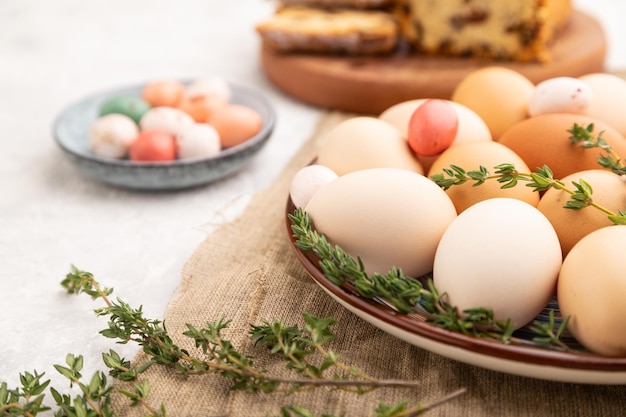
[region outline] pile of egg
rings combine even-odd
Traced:
[[[103,157],[120,159],[125,158],[139,162],[165,162],[177,159],[189,159],[214,157],[224,149],[243,143],[258,133],[262,126],[261,116],[254,110],[246,106],[231,103],[232,92],[228,83],[220,78],[215,77],[196,80],[186,85],[176,79],[159,79],[148,82],[143,88],[140,96],[123,95],[110,97],[99,106],[97,118],[90,127],[88,134],[89,145],[92,152]]]
[[[626,355],[626,281],[621,254],[626,246],[626,226],[613,225],[605,213],[593,207],[576,210],[562,208],[571,195],[553,188],[540,194],[521,181],[509,189],[492,179],[476,187],[472,181],[443,190],[430,179],[433,174],[440,173],[454,165],[469,171],[484,167],[493,174],[495,165],[512,163],[520,173],[530,173],[545,165],[572,190],[582,179],[593,186],[593,200],[615,213],[626,209],[626,181],[598,164],[601,148],[585,149],[570,142],[568,130],[575,124],[585,127],[591,124],[620,157],[626,157],[626,119],[620,110],[626,99],[626,81],[610,74],[590,74],[579,78],[557,77],[535,84],[517,72],[500,66],[475,70],[460,82],[450,100],[422,99],[396,104],[376,117],[358,116],[343,121],[322,137],[316,163],[299,170],[292,180],[290,194],[294,205],[307,211],[316,230],[355,257],[361,257],[367,271],[385,273],[394,265],[411,277],[432,273],[435,285],[459,311],[476,307],[491,308],[497,320],[510,320],[517,329],[531,322],[556,294],[562,316],[570,316],[568,327],[572,335],[589,350],[604,355]]]

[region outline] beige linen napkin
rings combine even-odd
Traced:
[[[626,387],[567,384],[516,377],[459,363],[410,345],[376,328],[344,309],[319,288],[299,264],[290,247],[285,221],[285,208],[291,179],[297,170],[311,161],[315,155],[318,139],[348,115],[330,112],[322,118],[316,132],[293,159],[280,177],[267,189],[256,194],[242,215],[208,236],[186,263],[178,293],[169,306],[164,319],[168,329],[176,342],[194,352],[193,345],[182,335],[186,322],[197,326],[224,317],[232,321],[225,334],[242,353],[256,357],[255,362],[278,375],[288,375],[283,363],[270,357],[248,340],[249,323],[260,324],[263,319],[279,319],[288,324],[303,325],[302,312],[335,318],[340,322],[333,328],[338,337],[332,344],[332,349],[341,354],[343,361],[381,379],[406,379],[422,381],[419,389],[383,389],[362,396],[324,389],[287,396],[283,394],[252,394],[229,390],[229,381],[215,375],[181,377],[173,370],[156,366],[146,373],[152,387],[149,402],[156,406],[163,402],[171,417],[201,417],[216,416],[243,417],[279,415],[281,404],[294,404],[310,408],[319,416],[325,413],[357,417],[372,416],[380,400],[392,405],[406,398],[410,404],[431,402],[464,386],[468,391],[460,397],[428,412],[427,416],[574,416],[613,417],[626,415]],[[139,407],[128,409],[124,400],[116,398],[124,416],[143,415]],[[135,363],[146,361],[145,354],[138,354]]]

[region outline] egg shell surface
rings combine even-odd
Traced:
[[[216,96],[184,96],[178,103],[176,107],[191,116],[197,123],[206,123],[209,119],[211,115],[221,107],[228,103],[221,98]]]
[[[176,159],[176,145],[174,136],[164,131],[141,131],[138,136],[129,149],[129,155],[131,160],[138,162],[167,162]]]
[[[456,165],[468,171],[477,170],[483,165],[493,175],[495,166],[505,163],[512,163],[519,172],[528,172],[528,167],[521,157],[505,146],[497,142],[490,141],[486,142],[471,142],[452,146],[442,153],[433,163],[429,171],[429,177],[435,174],[441,173],[452,165]],[[495,180],[487,180],[482,185],[474,186],[475,182],[469,181],[463,184],[455,185],[445,191],[454,203],[459,214],[477,202],[496,197],[515,198],[536,206],[539,202],[539,195],[520,181],[515,187],[502,189],[502,185]]]
[[[386,274],[392,266],[400,267],[406,275],[418,277],[432,271],[436,247],[445,230],[456,216],[454,206],[446,194],[430,180],[418,173],[396,168],[374,168],[348,173],[327,184],[314,194],[305,209],[311,218],[314,229],[326,236],[330,243],[338,245],[353,257],[361,257],[367,272]]]
[[[162,106],[169,107],[173,107],[177,105],[184,93],[185,87],[183,83],[175,79],[164,78],[150,81],[144,87],[142,94],[142,99],[149,103],[153,107],[158,107]]]
[[[494,139],[498,138],[511,126],[528,117],[528,104],[535,87],[531,81],[521,74],[511,69],[496,66],[492,66],[479,69],[471,72],[461,80],[452,93],[451,100],[464,105],[479,115],[489,128]]]
[[[92,124],[88,133],[88,139],[92,152],[100,156],[111,158],[122,158],[126,156],[131,145],[136,139],[139,133],[139,129],[135,122],[127,116],[121,114],[111,113],[100,117]]]
[[[505,322],[510,318],[516,329],[532,321],[542,310],[554,293],[562,258],[558,237],[548,220],[534,207],[519,200],[506,198],[495,198],[477,203],[463,212],[452,222],[443,235],[436,252],[433,271],[433,278],[435,286],[441,294],[447,294],[447,301],[461,310],[480,307],[493,310],[495,319]]]
[[[210,125],[203,123],[197,123],[185,127],[181,129],[176,137],[177,153],[179,159],[207,158],[215,156],[219,154],[221,150],[220,138],[218,132]]]
[[[626,137],[626,117],[624,117],[624,104],[626,101],[626,80],[614,74],[602,73],[594,73],[581,76],[579,79],[586,83],[590,88],[592,92],[592,98],[590,106],[586,109],[585,114],[602,121],[609,125]]]
[[[187,98],[208,97],[216,97],[225,102],[230,102],[232,95],[232,90],[227,82],[223,78],[217,77],[209,77],[197,79],[191,82],[186,86],[184,94]]]
[[[564,317],[569,316],[568,328],[577,341],[593,352],[609,356],[626,355],[626,302],[626,275],[624,271],[624,249],[626,245],[626,225],[616,225],[599,229],[582,238],[572,249],[565,259],[559,275],[557,295],[560,311]]]
[[[587,207],[579,210],[567,209],[563,207],[571,198],[570,194],[562,190],[552,188],[544,193],[537,207],[548,219],[555,229],[560,241],[563,254],[565,257],[575,244],[586,235],[600,228],[612,225],[606,213],[593,207]],[[578,172],[561,179],[569,189],[575,190],[574,182],[579,183],[583,180],[591,185],[593,191],[592,198],[594,202],[616,213],[626,208],[626,182],[623,177],[617,175],[608,170],[597,169]]]
[[[423,174],[424,170],[411,150],[401,131],[391,124],[373,117],[361,116],[347,119],[330,130],[321,142],[318,153],[318,163],[328,167],[341,176],[354,171],[373,168],[399,168]]]
[[[151,107],[148,103],[139,97],[133,96],[115,96],[109,98],[102,103],[99,110],[99,115],[102,116],[109,114],[121,114],[130,117],[137,125],[143,116]]]
[[[143,115],[140,121],[140,129],[143,131],[163,131],[175,136],[184,128],[195,124],[195,122],[191,116],[177,108],[171,107],[153,107]]]
[[[455,137],[453,143],[459,143],[475,141],[491,141],[492,137],[488,127],[482,119],[473,111],[462,104],[447,100],[457,112],[458,120],[458,129]],[[396,104],[387,109],[378,116],[378,118],[393,125],[401,131],[406,138],[408,135],[408,127],[411,116],[418,107],[429,99],[415,99]]]
[[[313,164],[299,169],[292,179],[290,186],[290,196],[292,201],[296,207],[304,208],[316,192],[325,185],[338,178],[337,174],[329,168],[325,166],[317,164]]]
[[[575,123],[584,127],[591,123],[595,126],[592,134],[596,135],[602,131],[602,136],[618,155],[626,155],[626,139],[616,130],[600,120],[585,115],[567,114],[562,113],[558,114],[546,114],[527,119],[510,128],[497,141],[510,148],[521,157],[532,170],[548,165],[557,180],[571,174],[580,171],[599,168],[597,158],[605,152],[599,148],[582,149],[578,144],[571,144],[569,131]]]
[[[565,113],[584,114],[591,104],[593,95],[590,87],[583,81],[579,79],[571,77],[556,77],[544,81],[537,84],[530,98],[529,105],[529,114],[532,117],[542,114],[553,113]]]
[[[263,122],[260,114],[253,109],[246,106],[235,104],[227,104],[216,108],[209,114],[207,122],[217,130],[220,136],[222,148],[227,148],[235,146],[250,139],[261,130]]]

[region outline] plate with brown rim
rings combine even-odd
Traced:
[[[288,216],[296,209],[289,197],[286,206],[286,225],[291,245],[299,262],[318,285],[332,298],[345,308],[380,329],[413,345],[454,360],[495,371],[521,376],[554,381],[574,383],[615,385],[626,384],[626,356],[610,357],[585,351],[574,339],[567,335],[565,340],[573,349],[569,351],[561,351],[538,346],[530,343],[532,335],[524,328],[517,331],[513,336],[529,343],[507,344],[447,330],[427,321],[426,317],[417,313],[409,315],[400,313],[381,301],[360,296],[348,285],[338,286],[326,278],[319,267],[319,261],[312,252],[305,252],[295,246],[295,239],[291,230],[292,223]],[[536,319],[544,322],[552,309],[558,318],[558,303],[553,299]]]

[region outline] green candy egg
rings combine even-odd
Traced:
[[[135,96],[115,96],[104,101],[100,107],[99,115],[102,116],[109,114],[122,114],[129,117],[138,124],[141,118],[151,107],[147,102],[140,98]]]

